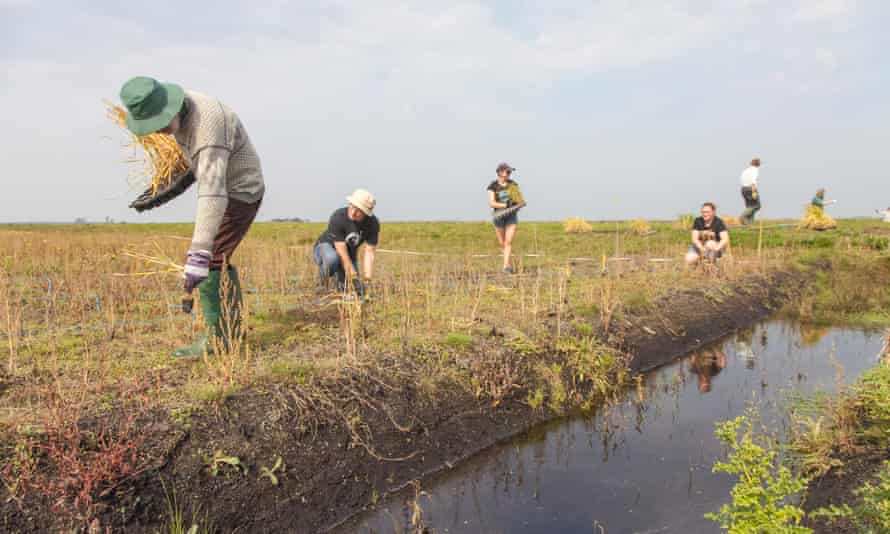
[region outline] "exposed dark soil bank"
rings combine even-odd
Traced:
[[[807,494],[807,499],[804,507],[807,512],[823,507],[834,505],[839,506],[845,504],[854,506],[861,500],[854,495],[854,491],[860,488],[867,481],[873,479],[877,471],[885,460],[890,460],[890,450],[845,459],[842,467],[834,468],[826,474],[810,484]],[[823,520],[809,521],[808,526],[814,529],[815,534],[839,534],[848,533],[855,534],[860,531],[848,521],[844,520],[829,524]]]
[[[161,527],[167,515],[167,502],[159,479],[176,488],[178,501],[187,509],[197,502],[220,530],[243,532],[323,532],[408,482],[447,468],[485,449],[556,416],[543,410],[532,411],[523,401],[526,393],[520,391],[495,407],[460,388],[441,388],[435,395],[421,394],[410,384],[391,385],[399,381],[358,372],[347,375],[328,393],[339,402],[335,417],[320,417],[326,408],[296,385],[281,384],[243,392],[227,399],[217,411],[192,417],[187,425],[170,420],[169,414],[157,414],[145,426],[151,434],[148,453],[156,468],[120,486],[104,499],[109,509],[100,516],[101,523],[122,532],[151,532]],[[803,275],[797,273],[775,273],[770,277],[750,277],[729,290],[719,291],[710,287],[666,296],[636,316],[625,312],[604,337],[610,345],[631,353],[630,366],[635,372],[651,369],[730,332],[766,317],[801,287]],[[12,532],[47,532],[59,526],[47,503],[30,501],[22,512],[10,501],[2,505],[2,530]],[[249,468],[246,474],[223,464],[217,476],[211,475],[206,458],[217,450],[237,457]],[[278,485],[260,473],[263,467],[271,468],[280,455],[286,469],[277,471]],[[392,374],[411,363],[411,355],[401,355],[391,361]]]

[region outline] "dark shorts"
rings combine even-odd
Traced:
[[[261,203],[262,199],[252,204],[246,203],[229,197],[228,204],[213,244],[213,255],[210,265],[210,270],[220,270],[224,262],[230,262],[235,250],[246,234],[255,218]]]
[[[518,212],[514,212],[504,217],[493,220],[493,223],[496,228],[504,228],[510,225],[514,225],[518,224]]]
[[[754,208],[759,209],[761,206],[759,192],[756,199],[754,198],[753,191],[752,187],[742,187],[741,193],[745,202],[745,208]]]

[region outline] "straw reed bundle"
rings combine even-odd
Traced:
[[[727,227],[733,227],[741,225],[740,218],[733,216],[726,216],[721,218]]]
[[[593,228],[590,224],[580,217],[566,219],[563,223],[564,229],[566,233],[588,233],[592,232]]]
[[[804,216],[801,221],[800,226],[807,229],[819,230],[823,230],[836,228],[837,225],[835,220],[826,214],[820,206],[808,205]]]
[[[135,136],[126,127],[125,120],[128,112],[122,107],[106,101],[108,117],[126,131],[130,138],[129,146],[133,148],[135,158],[127,160],[127,163],[133,163],[142,165],[133,173],[138,178],[151,183],[152,193],[157,194],[158,190],[170,184],[174,178],[188,170],[189,165],[176,140],[170,135],[159,133],[154,133],[144,136]],[[142,149],[142,158],[138,158],[138,149]]]
[[[639,236],[645,236],[649,235],[653,233],[649,222],[643,219],[634,219],[630,224],[633,233]]]

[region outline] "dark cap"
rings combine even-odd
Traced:
[[[503,170],[508,170],[511,172],[515,171],[516,169],[512,167],[508,164],[504,162],[501,162],[497,167],[495,172],[499,173]]]

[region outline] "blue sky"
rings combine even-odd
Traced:
[[[294,216],[323,220],[355,186],[375,192],[382,220],[452,219],[481,220],[487,215],[485,188],[501,159],[514,165],[529,204],[524,219],[672,218],[712,199],[724,214],[739,214],[738,176],[752,156],[761,157],[765,217],[796,216],[818,186],[841,202],[830,210],[838,216],[868,215],[890,205],[887,96],[890,4],[876,0],[503,2],[151,2],[152,9],[119,2],[72,3],[0,0],[0,55],[5,128],[0,133],[5,191],[0,197],[0,221],[69,221],[77,217],[139,221],[191,220],[196,205],[193,191],[152,214],[137,215],[125,207],[139,188],[127,180],[121,133],[105,119],[102,99],[116,99],[120,85],[130,76],[149,75],[218,97],[240,114],[263,161],[268,193],[259,219]]]

